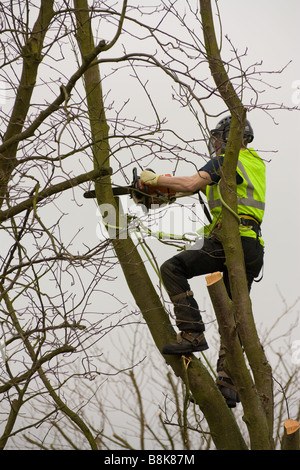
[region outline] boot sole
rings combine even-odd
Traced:
[[[209,347],[207,343],[202,346],[200,345],[197,347],[184,348],[180,349],[176,343],[173,345],[166,345],[166,346],[162,348],[162,354],[173,355],[179,355],[192,353],[196,352],[200,352],[208,349]]]

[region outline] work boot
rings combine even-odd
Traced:
[[[181,331],[177,336],[177,343],[168,344],[163,347],[162,352],[164,354],[177,354],[179,355],[191,353],[208,349],[208,345],[206,341],[203,333],[199,332],[195,332]]]
[[[218,377],[216,381],[216,383],[226,402],[229,408],[235,408],[237,403],[241,402],[240,401],[238,394],[235,387],[234,387],[233,383],[229,377]]]

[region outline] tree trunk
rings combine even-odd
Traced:
[[[53,8],[53,0],[42,0],[39,15],[33,28],[32,33],[23,47],[21,52],[23,60],[23,67],[15,101],[10,120],[8,124],[6,132],[3,138],[4,143],[14,136],[19,134],[22,130],[29,108],[33,91],[36,83],[38,68],[42,60],[42,50],[44,38],[49,26],[54,13]],[[8,147],[0,156],[0,208],[1,208],[11,174],[16,164],[16,154],[18,146],[18,141]]]
[[[258,430],[259,436],[252,436],[255,441],[269,441],[269,446],[272,447],[273,419],[273,393],[271,368],[266,358],[260,343],[254,322],[245,271],[243,253],[237,221],[230,211],[222,207],[222,228],[220,238],[224,248],[229,275],[230,285],[238,331],[255,380],[255,385],[264,405],[264,415],[268,425],[268,436],[265,435],[265,425]],[[212,76],[221,95],[231,114],[232,120],[231,127],[222,168],[223,172],[220,188],[224,200],[233,212],[237,213],[236,180],[236,168],[244,130],[245,116],[246,112],[230,81],[222,61],[216,39],[215,34],[210,0],[200,0],[200,8],[207,56]],[[236,386],[242,387],[242,383],[238,384],[239,376],[232,377]],[[230,363],[230,368],[234,371],[234,364]]]
[[[207,286],[217,319],[222,340],[222,348],[224,348],[226,360],[224,366],[225,370],[232,379],[236,387],[244,409],[244,420],[247,425],[251,442],[251,449],[268,449],[270,444],[269,441],[268,428],[262,403],[244,359],[243,352],[239,337],[238,330],[235,320],[234,304],[229,298],[227,292],[221,273],[215,273],[206,276]]]

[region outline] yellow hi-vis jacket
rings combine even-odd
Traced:
[[[260,224],[263,219],[265,207],[266,180],[265,171],[265,164],[253,148],[240,150],[237,165],[237,172],[242,178],[242,182],[237,185],[237,192],[238,214],[240,216],[244,215],[255,219]],[[215,224],[218,219],[220,223],[221,219],[222,203],[220,199],[217,184],[206,186],[206,194],[209,208],[213,218],[211,225],[205,228],[205,234],[209,233],[211,229]],[[258,235],[251,229],[240,228],[240,235],[254,238]],[[259,240],[263,243],[261,239]]]

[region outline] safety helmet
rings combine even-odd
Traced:
[[[225,144],[227,143],[231,122],[231,116],[229,115],[219,121],[215,129],[210,130],[212,136],[216,137],[219,136],[224,143]],[[247,120],[245,121],[244,140],[247,144],[248,143],[252,142],[254,138],[254,133],[251,125],[249,121]]]

